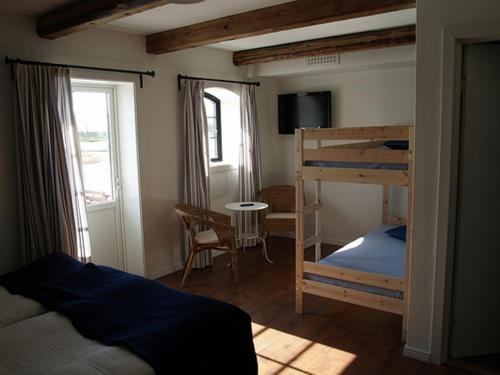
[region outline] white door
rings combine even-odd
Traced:
[[[450,355],[454,358],[459,358],[496,353],[500,353],[500,200],[500,159],[499,155],[500,125],[500,44],[473,44],[466,47],[464,58],[464,91],[462,103],[462,121],[460,135],[460,150],[455,259],[450,346]]]
[[[73,100],[75,115],[79,133],[82,158],[84,187],[88,213],[89,230],[91,249],[91,261],[95,263],[109,266],[124,270],[122,223],[120,197],[119,157],[118,152],[114,88],[88,85],[73,85]]]

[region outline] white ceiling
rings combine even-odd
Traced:
[[[196,4],[170,4],[112,22],[108,25],[130,31],[147,34],[155,33],[213,19],[253,10],[292,1],[293,0],[205,0],[204,2]]]
[[[209,20],[291,1],[292,0],[207,0],[197,4],[170,4],[112,22],[103,27],[141,34],[150,34]],[[416,12],[414,8],[406,10],[349,20],[274,33],[253,37],[224,42],[211,45],[213,47],[232,51],[262,47],[318,38],[406,25],[416,23]],[[64,0],[0,0],[0,12],[5,12],[34,15],[39,15],[53,8],[72,1]]]
[[[406,10],[353,19],[303,28],[295,29],[253,37],[213,44],[212,47],[234,51],[239,50],[250,49],[282,44],[331,36],[340,35],[407,25],[416,23],[416,9]]]

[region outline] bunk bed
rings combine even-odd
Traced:
[[[408,286],[411,252],[413,193],[413,166],[414,126],[377,126],[375,127],[319,129],[297,129],[295,134],[296,148],[296,312],[303,313],[303,293],[316,295],[402,315],[403,324],[402,335],[406,339]],[[321,245],[323,238],[320,228],[321,184],[326,181],[383,185],[382,204],[382,227],[354,241],[321,260]],[[389,186],[408,186],[407,219],[389,215]],[[386,231],[401,225],[406,225],[406,241],[388,236]],[[314,183],[314,203],[305,205],[304,188],[306,180]],[[304,224],[306,216],[314,216],[314,235],[307,239],[304,234]],[[315,245],[315,262],[304,260],[304,250]]]

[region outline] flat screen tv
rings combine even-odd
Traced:
[[[279,134],[294,134],[296,128],[327,128],[331,127],[331,91],[324,91],[322,92],[314,92],[302,93],[284,94],[278,95],[278,112]]]

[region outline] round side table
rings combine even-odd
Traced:
[[[234,211],[240,213],[248,212],[255,213],[255,220],[256,228],[258,228],[258,211],[268,208],[268,204],[261,202],[235,202],[224,205],[227,210]],[[265,240],[256,233],[238,233],[238,240],[242,240],[243,247],[245,250],[245,240],[251,240],[253,239],[261,241],[262,244],[263,254],[265,258],[269,263],[273,263],[269,258],[267,252],[267,248]]]

